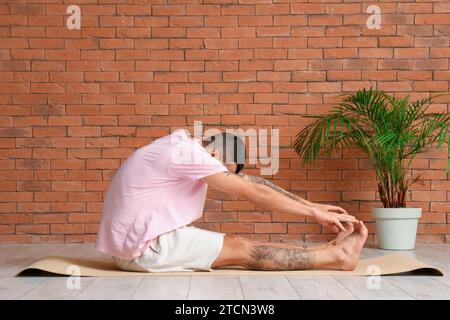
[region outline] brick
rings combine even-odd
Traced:
[[[17,214],[7,214],[3,213],[1,218],[2,223],[7,224],[30,224],[31,222],[31,216],[28,214],[21,214],[23,213]]]
[[[417,59],[424,58],[428,58],[429,54],[429,49],[427,48],[396,48],[398,49],[394,49],[394,58],[398,59],[413,58],[419,58]]]
[[[336,15],[313,15],[309,17],[308,21],[308,25],[311,26],[327,26],[342,25],[342,16]]]
[[[311,48],[334,48],[342,46],[340,37],[328,37],[326,38],[309,38],[308,41],[308,47]]]
[[[18,225],[16,228],[16,233],[19,234],[49,234],[50,229],[48,224],[35,224],[31,225]]]
[[[12,224],[8,224],[10,225],[0,225],[0,235],[13,234],[15,233],[15,226]]]
[[[229,5],[221,8],[221,14],[224,15],[241,15],[254,14],[254,7],[250,5]]]
[[[267,60],[261,60],[257,61],[241,61],[239,64],[239,69],[242,70],[272,70],[273,66],[273,64],[271,61]]]
[[[261,103],[265,102],[270,103],[287,103],[288,101],[288,94],[284,93],[256,93],[254,96],[254,101],[257,103]]]
[[[239,26],[270,26],[273,24],[273,20],[272,16],[266,15],[268,16],[260,15],[257,16],[255,15],[247,16],[240,16],[238,19]]]
[[[187,37],[190,38],[216,38],[220,37],[220,28],[201,28],[197,27],[195,28],[189,28],[187,31]]]
[[[226,233],[254,233],[254,225],[251,223],[222,223],[220,226],[220,231]]]
[[[341,14],[357,14],[361,12],[361,8],[359,4],[355,3],[350,3],[352,4],[326,4],[325,9],[325,13],[334,15]]]
[[[342,193],[342,200],[346,201],[351,200],[365,200],[369,201],[371,200],[375,200],[375,193],[372,191],[345,191],[343,192]]]
[[[220,103],[249,103],[253,102],[253,98],[252,94],[242,93],[221,93],[220,96]]]
[[[430,57],[435,58],[446,58],[450,57],[450,52],[449,48],[431,48],[430,51]]]
[[[302,14],[300,15],[307,14],[324,14],[325,12],[325,5],[321,3],[295,3],[291,5],[291,14]]]
[[[274,16],[274,20],[273,24],[276,26],[303,26],[307,24],[307,21],[306,16],[301,16],[295,15],[297,16],[291,16],[281,15],[279,16]]]
[[[239,212],[238,215],[238,221],[241,222],[271,222],[272,217],[270,213],[263,213],[257,212],[259,213],[247,212]]]
[[[337,171],[329,170],[310,170],[308,173],[308,179],[311,180],[334,180],[341,179],[341,172]]]
[[[238,24],[238,17],[236,16],[219,16],[221,17],[213,16],[206,16],[204,19],[204,25],[207,27],[229,27],[233,26],[236,27]]]
[[[289,14],[290,9],[290,5],[286,3],[287,4],[257,4],[255,7],[255,12],[257,15],[274,14],[280,14],[284,15]]]
[[[221,82],[223,83],[205,83],[204,86],[204,92],[207,93],[212,93],[231,92],[237,92],[238,90],[238,84],[236,83],[225,83]],[[244,86],[249,85],[252,83],[248,83],[242,82],[244,83],[239,83],[239,86]],[[247,91],[242,91],[245,92],[249,92]]]
[[[410,36],[399,36],[397,37],[393,36],[391,37],[381,37],[379,40],[379,46],[382,47],[393,47],[397,48],[402,47],[412,47],[414,38]]]
[[[305,216],[297,214],[290,214],[277,212],[273,212],[272,215],[272,221],[275,222],[304,222],[305,220]]]
[[[205,39],[204,44],[206,49],[237,49],[238,47],[238,40],[236,39]],[[203,42],[198,46],[196,47],[201,48],[203,44]]]
[[[221,34],[222,38],[254,38],[256,35],[256,28],[254,27],[241,27],[243,26],[237,27],[227,27],[221,28]]]
[[[83,234],[84,232],[84,225],[82,224],[72,224],[65,223],[61,224],[51,224],[50,229],[50,233],[53,234]]]
[[[397,29],[398,30],[397,35],[402,36],[432,36],[433,34],[433,27],[431,26],[427,26],[415,25],[407,26],[399,25]]]
[[[313,234],[320,233],[321,231],[321,226],[317,224],[313,224],[307,223],[309,224],[301,223],[288,223],[288,233],[298,233]]]
[[[287,229],[287,225],[284,223],[255,223],[255,233],[286,233]]]
[[[247,50],[249,49],[244,50],[238,49],[240,50],[231,50],[225,49],[219,51],[219,59],[222,60],[234,60],[232,61],[239,60],[248,60],[253,58],[254,54],[253,55],[253,50]]]
[[[314,191],[308,191],[307,194],[307,199],[314,202],[316,201],[320,202],[321,201],[340,201],[341,197],[340,192],[334,192]]]
[[[447,91],[448,89],[448,81],[421,81],[419,82],[415,82],[413,85],[413,89],[419,91],[431,91],[429,92],[438,91]]]
[[[0,136],[3,137],[31,137],[31,133],[32,134],[31,128],[0,128]]]
[[[446,199],[446,192],[444,191],[413,191],[412,194],[412,200],[415,201],[426,201],[430,199],[433,199],[433,201],[445,201]]]
[[[205,222],[233,222],[237,221],[237,213],[235,212],[205,212],[203,217]]]
[[[433,24],[447,24],[450,19],[450,13],[441,13],[429,14],[423,13],[425,14],[415,14],[415,18],[414,20],[415,24],[419,25],[426,24],[426,25]]]

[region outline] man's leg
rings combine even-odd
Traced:
[[[222,251],[212,265],[213,268],[235,265],[254,270],[291,270],[314,269],[323,269],[352,270],[356,267],[361,250],[367,238],[367,230],[363,223],[359,223],[352,234],[346,237],[339,243],[334,246],[328,246],[311,250],[305,250],[304,247],[285,244],[257,242],[242,237],[231,235],[226,235],[224,241]]]

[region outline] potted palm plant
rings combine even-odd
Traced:
[[[414,250],[418,221],[421,216],[421,208],[411,208],[406,206],[408,188],[415,182],[421,181],[421,176],[412,177],[408,175],[412,160],[427,147],[433,145],[437,142],[439,148],[446,140],[450,146],[450,116],[448,112],[436,113],[426,112],[435,97],[431,98],[426,98],[411,102],[408,97],[399,98],[371,88],[367,90],[363,89],[345,97],[343,101],[326,115],[307,115],[306,117],[319,119],[308,125],[298,133],[294,143],[294,148],[303,163],[311,163],[320,156],[327,156],[335,149],[339,147],[352,147],[363,151],[370,159],[375,169],[379,195],[384,208],[372,208],[376,223],[378,245],[381,249],[398,250]]]

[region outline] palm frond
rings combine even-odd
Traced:
[[[426,147],[437,143],[439,148],[444,142],[450,143],[450,116],[447,112],[439,113],[431,113],[427,112],[434,98],[425,98],[410,102],[408,96],[399,98],[371,88],[357,91],[353,94],[345,96],[342,102],[331,110],[328,115],[306,115],[305,117],[318,119],[313,123],[309,124],[299,132],[294,142],[294,149],[300,157],[302,163],[311,163],[320,156],[329,156],[335,149],[343,147],[355,147],[366,153],[373,164],[378,182],[379,193],[385,207],[398,207],[405,206],[406,193],[409,186],[413,183],[418,181],[418,176],[408,180],[406,176],[411,163],[415,156]],[[408,158],[409,162],[402,161]]]

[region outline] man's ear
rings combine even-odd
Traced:
[[[220,156],[220,152],[216,149],[214,147],[211,151],[211,153],[210,153],[212,157],[217,158]]]

